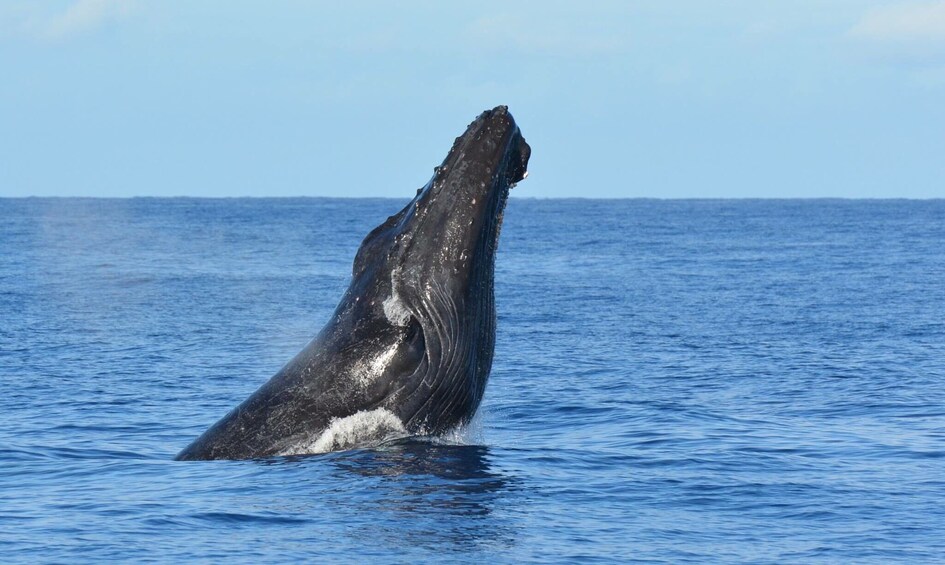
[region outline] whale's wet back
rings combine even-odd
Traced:
[[[525,177],[530,149],[505,106],[481,113],[457,140],[435,174],[410,203],[368,234],[355,257],[350,285],[328,323],[312,341],[263,386],[182,451],[177,459],[235,459],[321,452],[369,444],[396,436],[438,434],[469,422],[480,403],[492,363],[495,338],[494,263],[503,212],[510,188]]]

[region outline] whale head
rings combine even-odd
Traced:
[[[469,421],[480,403],[491,367],[495,340],[494,265],[503,213],[511,187],[526,177],[530,149],[505,105],[480,114],[457,140],[430,180],[405,207],[365,237],[354,262],[351,287],[341,305],[355,305],[346,318],[367,323],[362,329],[349,324],[350,335],[375,338],[384,332],[390,345],[389,365],[385,369],[383,406],[396,414],[411,432],[436,433]]]

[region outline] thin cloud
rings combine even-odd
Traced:
[[[47,39],[59,40],[91,32],[110,22],[124,18],[130,13],[132,6],[132,0],[78,0],[69,6],[65,11],[53,16],[46,26],[42,36]]]
[[[584,20],[577,18],[569,20],[560,15],[534,19],[527,21],[509,14],[499,16],[483,17],[472,22],[466,29],[466,36],[470,44],[478,49],[494,47],[500,49],[511,47],[526,52],[561,54],[602,54],[618,52],[626,48],[627,41],[625,29],[618,29],[604,21]]]
[[[889,5],[876,8],[869,11],[849,30],[849,35],[855,38],[883,42],[905,43],[909,42],[926,43],[945,43],[945,0],[940,0],[933,2],[913,2]]]

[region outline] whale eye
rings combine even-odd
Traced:
[[[407,323],[404,341],[407,356],[419,363],[425,352],[425,339],[422,326],[415,316],[411,315]]]
[[[396,375],[403,377],[416,373],[426,356],[425,341],[423,330],[421,325],[417,319],[411,315],[404,326],[394,326],[399,333],[399,339],[394,354],[390,356],[386,362],[386,371],[391,375]]]

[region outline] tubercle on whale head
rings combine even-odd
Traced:
[[[458,160],[467,157],[470,149],[477,149],[482,158],[491,151],[512,150],[515,156],[503,162],[492,159],[497,164],[505,165],[506,182],[513,185],[527,177],[527,165],[531,149],[522,137],[514,119],[509,112],[507,106],[501,105],[483,112],[467,126],[466,131],[454,140],[454,143],[442,164],[434,169],[433,184],[451,173]],[[517,143],[510,147],[512,140]]]

